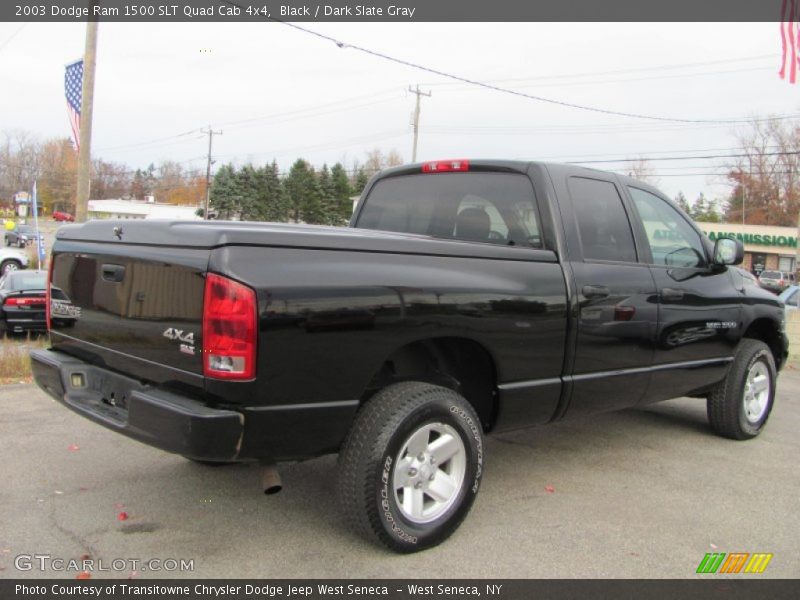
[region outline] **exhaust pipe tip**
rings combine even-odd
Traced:
[[[271,495],[276,494],[282,490],[282,482],[276,466],[275,464],[264,464],[261,468],[261,478],[262,488],[265,495]]]

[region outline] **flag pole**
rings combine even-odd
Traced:
[[[37,260],[38,270],[41,270],[42,266],[43,242],[38,223],[38,207],[37,186],[37,182],[34,181],[32,193],[32,200],[31,204],[33,213],[35,230],[37,238]]]
[[[82,85],[80,127],[80,134],[75,221],[80,222],[86,222],[90,187],[91,153],[91,141],[96,54],[98,24],[96,20],[87,22]]]

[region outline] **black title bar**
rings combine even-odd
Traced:
[[[92,20],[118,22],[254,22],[275,20],[303,22],[611,22],[778,22],[782,20],[783,0],[603,0],[329,0],[322,2],[294,0],[3,0],[0,4],[0,21],[23,22],[63,22]]]
[[[0,597],[6,600],[76,600],[90,598],[109,600],[169,599],[262,600],[423,600],[435,598],[441,600],[485,599],[490,600],[554,600],[619,599],[746,600],[757,599],[772,600],[795,599],[798,586],[798,580],[775,580],[746,578],[730,579],[711,575],[706,578],[690,580],[448,580],[319,580],[128,580],[0,580]]]

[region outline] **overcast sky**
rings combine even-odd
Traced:
[[[216,162],[266,162],[276,158],[283,169],[300,155],[316,165],[363,158],[368,148],[397,149],[406,161],[411,160],[413,95],[405,90],[416,83],[433,96],[423,98],[418,159],[455,158],[505,158],[565,161],[648,156],[726,154],[736,147],[733,124],[682,124],[613,116],[562,107],[473,87],[335,45],[280,24],[210,24],[188,23],[144,24],[104,23],[100,24],[92,155],[141,168],[165,158],[180,161],[192,168],[204,168],[207,140],[197,130],[210,124],[225,133],[213,141]],[[772,114],[800,114],[799,88],[778,78],[781,46],[779,24],[604,24],[378,24],[303,24],[308,28],[347,42],[446,72],[540,96],[617,111],[689,120],[721,120]],[[29,129],[42,138],[70,135],[63,89],[63,67],[83,54],[85,23],[0,24],[0,130]],[[721,159],[655,162],[659,186],[673,197],[680,189],[692,200],[701,192],[713,198],[727,194],[720,177],[706,175],[720,170]],[[592,165],[613,170],[622,164]]]

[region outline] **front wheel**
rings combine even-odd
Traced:
[[[381,542],[396,552],[409,553],[436,546],[449,537],[466,517],[479,490],[484,460],[483,440],[480,422],[472,406],[462,397],[450,389],[419,382],[404,382],[389,386],[378,393],[359,412],[339,456],[338,498],[346,517],[355,531]]]
[[[776,387],[776,370],[773,356],[768,346],[761,341],[750,339],[743,339],[740,344],[733,363],[726,378],[713,389],[708,397],[707,412],[711,426],[720,435],[738,440],[743,440],[755,437],[763,430],[772,409]]]

